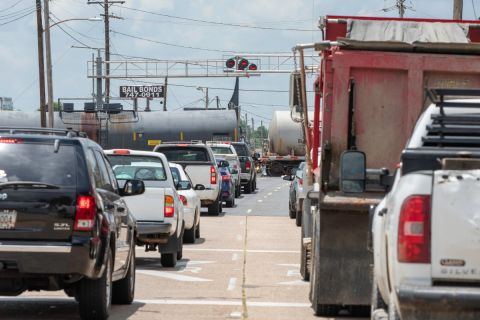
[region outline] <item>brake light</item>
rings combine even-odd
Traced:
[[[250,160],[247,160],[245,164],[245,166],[246,170],[250,170],[251,168],[251,164]]]
[[[217,182],[217,175],[216,168],[213,166],[211,166],[210,171],[211,175],[210,180],[210,184],[216,184]]]
[[[223,175],[222,177],[222,181],[230,181],[231,179],[230,175]]]
[[[166,195],[164,199],[164,216],[170,218],[174,216],[174,200],[173,196]]]
[[[187,204],[187,198],[185,196],[181,195],[180,196],[179,195],[180,199],[184,206],[188,205]]]
[[[189,145],[187,144],[178,144],[175,146],[182,147],[186,147]]]
[[[127,149],[116,149],[118,150],[114,150],[113,153],[116,154],[125,155],[129,155],[130,153],[131,152]]]
[[[431,259],[430,254],[430,242],[431,238],[430,221],[430,196],[426,195],[414,195],[407,198],[404,202],[401,209],[398,232],[398,258],[399,262],[414,263],[430,263]]]
[[[0,138],[0,143],[9,144],[22,144],[23,142],[23,140],[22,139],[10,138]]]
[[[95,220],[96,212],[96,202],[94,196],[78,196],[77,198],[75,219],[74,224],[74,230],[79,231],[89,231],[93,230]]]

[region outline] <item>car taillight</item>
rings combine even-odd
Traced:
[[[164,199],[164,216],[167,217],[173,217],[174,215],[174,200],[173,196],[166,195]]]
[[[184,206],[188,205],[187,204],[187,198],[185,196],[181,195],[180,196],[179,195],[180,199]]]
[[[398,231],[398,258],[399,262],[414,263],[430,263],[430,241],[431,237],[430,222],[430,196],[426,195],[414,195],[407,198],[404,202],[401,209]]]
[[[250,170],[251,168],[251,164],[250,160],[247,160],[245,164],[245,166],[246,170]]]
[[[75,219],[74,224],[74,230],[79,231],[89,231],[93,230],[95,220],[96,212],[96,202],[94,196],[78,196],[77,198]]]
[[[210,184],[216,184],[217,182],[217,175],[216,168],[213,166],[211,166],[210,171],[211,175],[210,180]]]
[[[222,177],[222,181],[230,181],[231,179],[230,175],[223,175]]]
[[[0,143],[9,144],[22,144],[23,142],[23,140],[22,139],[12,138],[0,138]]]
[[[117,149],[112,152],[115,154],[124,155],[128,155],[130,154],[130,150],[126,149]]]

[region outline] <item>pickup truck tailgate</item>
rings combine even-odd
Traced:
[[[194,185],[201,184],[205,186],[208,189],[212,188],[211,182],[210,177],[211,179],[211,169],[212,165],[210,164],[189,164],[181,163],[187,173],[190,177]]]
[[[165,188],[146,187],[144,194],[135,196],[125,197],[124,199],[128,207],[138,222],[139,221],[164,221],[164,204]]]
[[[480,170],[440,170],[434,172],[432,204],[431,239],[431,246],[432,279],[439,281],[480,281],[480,196]]]

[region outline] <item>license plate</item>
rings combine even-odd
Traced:
[[[14,229],[16,224],[17,212],[14,210],[4,210],[0,211],[0,230],[3,230]]]

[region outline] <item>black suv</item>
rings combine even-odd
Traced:
[[[15,296],[27,290],[63,290],[78,301],[81,319],[104,319],[108,317],[111,303],[128,304],[133,301],[135,278],[135,222],[121,196],[144,193],[144,183],[138,180],[127,181],[123,189],[119,189],[112,170],[99,145],[87,138],[85,134],[68,130],[0,128],[0,295]]]
[[[248,145],[244,142],[231,142],[239,158],[241,166],[241,171],[240,175],[241,181],[241,185],[244,186],[244,193],[250,193],[255,191],[257,186],[256,185],[256,173],[254,159],[251,157]]]

